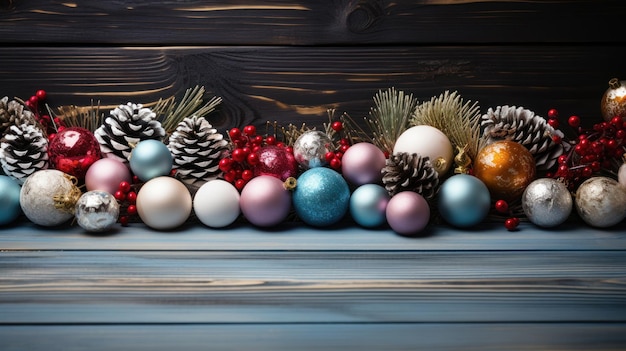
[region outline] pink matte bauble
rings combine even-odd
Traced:
[[[90,166],[85,176],[85,184],[88,191],[99,190],[113,194],[119,189],[119,184],[123,181],[132,182],[132,177],[130,171],[127,165],[116,159],[110,158],[104,158],[97,161]]]
[[[374,183],[379,183],[382,179],[382,175],[381,170],[386,166],[386,159],[383,151],[373,144],[365,142],[361,142],[350,146],[341,159],[342,163],[342,174],[348,181],[355,185],[360,185]]]
[[[296,177],[298,170],[298,164],[293,154],[283,147],[275,146],[263,146],[256,152],[258,157],[258,163],[253,168],[255,176],[268,175],[278,178],[283,181],[290,177]]]
[[[54,138],[50,141],[48,148],[48,155],[52,168],[56,169],[70,175],[82,180],[85,176],[88,169],[94,163],[101,158],[100,145],[94,135],[90,130],[79,127],[68,127],[57,133]]]
[[[244,187],[241,193],[240,202],[241,211],[245,218],[251,223],[257,226],[266,227],[277,225],[285,219],[289,213],[291,206],[291,193],[285,187],[283,181],[275,177],[266,175],[261,175],[250,180]]]
[[[428,203],[420,194],[410,191],[404,191],[393,196],[389,201],[386,208],[386,215],[387,221],[391,228],[397,233],[403,235],[413,235],[417,234],[423,230],[429,222],[430,214],[430,209]]]

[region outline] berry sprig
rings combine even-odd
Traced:
[[[122,226],[126,226],[129,224],[130,218],[137,216],[137,209],[136,204],[138,188],[140,185],[137,181],[132,184],[126,181],[122,181],[119,185],[118,189],[113,195],[116,199],[120,205],[120,215],[118,220]]]
[[[342,166],[342,160],[341,162],[343,156],[350,146],[350,140],[345,137],[339,139],[339,145],[335,147],[335,151],[330,151],[325,154],[325,159],[331,168],[336,170],[340,170]],[[341,133],[344,129],[344,124],[340,121],[335,121],[331,123],[331,128],[333,132],[327,133],[332,140],[337,133]]]
[[[500,199],[495,202],[494,207],[497,212],[503,214],[509,215],[510,216],[504,220],[504,225],[507,230],[512,231],[516,229],[519,225],[521,221],[520,221],[519,217],[515,216],[510,208],[508,203],[506,200]]]
[[[38,89],[29,99],[24,102],[25,106],[34,114],[36,119],[40,123],[48,138],[48,140],[52,140],[56,134],[64,129],[65,127],[63,120],[57,117],[52,118],[46,108],[47,92],[42,89]]]

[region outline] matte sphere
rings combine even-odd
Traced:
[[[111,158],[103,158],[92,164],[88,170],[85,177],[85,185],[88,191],[99,190],[114,194],[119,189],[119,185],[122,181],[131,182],[132,178],[130,171],[127,165],[117,159]]]
[[[388,224],[396,233],[408,236],[418,234],[427,226],[430,218],[430,209],[428,203],[420,194],[410,191],[404,191],[393,196],[388,203],[386,209],[386,216]]]
[[[297,181],[297,185],[293,194],[293,204],[297,214],[305,223],[315,226],[325,226],[333,224],[342,219],[348,211],[350,198],[350,190],[347,183],[341,174],[329,168],[321,167],[316,167],[308,170],[301,174]]]
[[[67,174],[57,170],[41,170],[34,173],[27,178],[21,189],[20,196],[20,204],[23,212],[29,220],[38,225],[45,226],[54,226],[62,224],[70,219],[74,217],[73,213],[59,209],[55,205],[54,197],[67,195],[73,190],[74,185]]]
[[[209,180],[199,188],[194,196],[193,205],[194,212],[199,220],[206,226],[217,228],[225,227],[231,224],[237,219],[240,214],[240,208],[239,203],[240,199],[240,195],[236,188],[231,183],[221,180]]]
[[[20,200],[20,196],[21,186],[13,179],[4,175],[0,175],[0,226],[8,224],[17,219],[21,213]]]
[[[491,202],[490,194],[488,189],[485,184],[476,177],[464,174],[458,174],[449,178],[441,185],[438,195],[438,206],[441,217],[449,224],[459,227],[470,227],[481,223],[489,213]]]
[[[311,130],[303,133],[294,141],[293,149],[294,156],[298,164],[299,164],[306,169],[323,166],[327,164],[325,157],[327,152],[332,151],[333,147],[332,141],[330,139],[327,134],[321,131]]]
[[[386,166],[386,158],[383,152],[376,146],[370,143],[362,142],[350,146],[341,159],[342,163],[342,174],[351,184],[360,185],[371,183],[379,183],[382,179],[382,175],[381,170]]]
[[[76,204],[75,215],[78,225],[87,231],[92,232],[104,232],[110,230],[116,224],[119,214],[119,206],[117,201],[114,196],[107,192],[101,191],[88,191],[80,197]]]
[[[183,183],[171,177],[161,176],[152,179],[144,184],[138,192],[136,202],[137,210],[140,218],[146,225],[154,229],[163,230],[173,229],[180,226],[187,220],[191,213],[192,207],[192,198],[190,193]]]
[[[350,213],[355,222],[364,227],[376,227],[382,225],[386,222],[386,208],[390,198],[389,194],[384,187],[376,184],[364,184],[357,188],[352,194],[350,198]]]
[[[583,221],[592,226],[602,228],[610,227],[622,221],[626,215],[626,190],[620,186],[618,182],[613,179],[605,177],[593,177],[588,179],[579,186],[576,193],[575,200],[576,210]]]
[[[475,176],[485,183],[491,194],[491,197],[495,200],[503,199],[510,202],[519,199],[527,185],[531,183],[535,178],[536,172],[535,160],[531,153],[522,145],[513,141],[496,141],[482,148],[476,157],[473,170]]]
[[[570,193],[565,184],[555,179],[549,178],[541,178],[530,183],[526,188],[522,196],[522,204],[523,210],[526,216],[532,223],[541,227],[554,227],[561,224],[566,221],[569,217],[573,208],[573,201]]]
[[[254,178],[245,185],[241,193],[240,202],[240,208],[245,218],[254,225],[261,227],[267,227],[274,226],[282,222],[287,216],[291,208],[291,194],[285,187],[284,182],[274,176],[263,175]]]
[[[157,177],[168,175],[172,169],[173,159],[171,152],[164,143],[156,140],[145,140],[138,143],[132,151],[129,162],[131,170],[138,178],[144,182]]]
[[[439,175],[445,174],[449,169],[453,162],[453,147],[448,137],[438,129],[434,127],[426,125],[418,125],[410,128],[403,132],[398,138],[395,143],[393,151],[394,154],[403,152],[411,154],[416,153],[423,157],[428,157]]]

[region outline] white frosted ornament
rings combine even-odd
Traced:
[[[434,127],[426,125],[420,125],[409,128],[399,136],[394,145],[393,154],[401,153],[418,154],[423,157],[428,157],[439,175],[445,174],[449,169],[453,162],[453,147],[448,137],[438,129]]]
[[[581,184],[576,192],[575,201],[575,206],[578,213],[585,223],[595,227],[604,228],[612,226],[622,221],[626,216],[626,190],[615,180],[610,177],[591,177]]]
[[[197,218],[206,226],[217,228],[225,227],[231,224],[237,219],[241,212],[239,204],[240,199],[240,195],[236,188],[230,183],[223,180],[216,179],[208,181],[199,188],[194,196],[193,203],[193,208]]]
[[[150,180],[143,185],[137,194],[136,204],[138,214],[142,221],[148,226],[154,229],[163,230],[173,229],[180,226],[187,220],[191,213],[192,207],[192,198],[190,193],[186,186],[180,181],[174,178],[166,176],[160,176]]]
[[[75,186],[75,178],[60,171],[51,169],[37,171],[29,176],[24,183],[20,192],[20,205],[25,216],[32,222],[38,225],[45,226],[56,226],[64,223],[74,217],[73,211],[75,203],[71,203],[73,197],[76,202],[81,194],[80,190]]]

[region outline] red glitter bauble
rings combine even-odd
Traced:
[[[290,177],[296,177],[298,169],[298,164],[293,154],[289,152],[286,148],[277,146],[263,146],[256,153],[258,156],[258,163],[253,166],[254,176],[267,175],[281,179],[283,181]]]
[[[52,167],[67,174],[74,176],[80,180],[84,179],[86,173],[89,167],[95,162],[101,158],[100,146],[93,133],[87,129],[79,127],[67,127],[57,133],[50,143],[48,149],[49,159]]]

